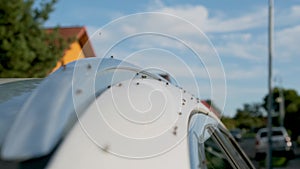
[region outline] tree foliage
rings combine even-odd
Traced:
[[[237,121],[229,117],[223,116],[221,119],[223,123],[229,130],[237,128]]]
[[[285,113],[284,126],[289,130],[292,132],[292,137],[297,137],[300,133],[299,127],[300,117],[300,97],[296,91],[292,89],[281,89],[281,93],[282,92],[284,97]],[[277,100],[279,98],[280,94],[280,88],[276,87],[273,90],[272,99],[272,107],[274,112],[279,112],[279,104]],[[264,96],[263,106],[267,111],[267,99],[269,95],[268,94]],[[279,119],[275,118],[273,120],[273,124],[278,126],[278,120]]]
[[[46,32],[42,25],[49,19],[49,14],[53,11],[53,7],[57,0],[51,0],[48,2],[42,1],[38,7],[34,7],[34,0],[8,0],[6,1],[2,0],[0,6],[0,63],[1,61],[0,69],[0,77],[44,77],[49,73],[56,64],[57,60],[62,57],[66,44],[62,38],[59,38],[58,31]]]
[[[234,118],[236,120],[237,126],[238,128],[251,129],[261,128],[261,127],[265,126],[265,124],[263,116],[264,112],[260,103],[253,103],[251,104],[244,104],[242,109],[238,109],[236,114]]]
[[[281,91],[284,97],[285,112],[284,127],[288,129],[292,134],[292,139],[296,139],[300,134],[299,126],[300,118],[300,95],[293,89],[282,89],[275,87],[272,94],[272,108],[275,115],[272,122],[273,126],[279,126],[279,114],[280,108],[279,103],[280,93]],[[259,128],[266,127],[267,120],[266,115],[268,110],[267,105],[268,93],[263,98],[262,102],[247,104],[249,103],[243,104],[243,108],[239,108],[233,118],[226,117],[222,117],[222,120],[226,126],[230,129],[234,128],[238,128],[250,130],[254,131]]]

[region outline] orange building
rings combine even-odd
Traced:
[[[94,57],[96,56],[93,49],[90,41],[85,27],[62,27],[58,29],[58,31],[59,35],[68,42],[71,38],[72,40],[66,49],[65,49],[63,57],[58,61],[56,66],[55,67],[52,71],[52,72],[56,70],[60,67],[70,62],[83,58]],[[53,29],[49,28],[51,29],[47,29],[47,31],[53,31]]]

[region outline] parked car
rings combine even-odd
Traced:
[[[162,168],[186,169],[227,168],[254,168],[251,162],[218,117],[205,106],[194,96],[183,89],[162,78],[158,75],[146,72],[134,65],[114,59],[89,58],[80,60],[65,66],[44,79],[25,80],[1,84],[0,115],[0,131],[1,161],[0,168],[5,169],[10,163],[19,168],[75,169],[98,168],[141,168],[145,169]]]
[[[238,128],[234,129],[231,129],[230,132],[232,135],[236,140],[237,142],[238,140],[238,142],[242,140],[242,133],[240,129]]]
[[[285,128],[283,127],[273,127],[272,130],[272,135],[271,139],[272,143],[272,150],[274,153],[283,154],[288,157],[292,155],[293,155],[292,143],[291,139],[288,134]],[[268,128],[261,128],[263,129],[259,129],[256,135],[256,143],[255,148],[256,154],[256,158],[259,159],[263,158],[266,154],[268,149]]]

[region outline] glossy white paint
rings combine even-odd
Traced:
[[[112,81],[113,71],[107,71],[108,69],[128,67],[127,68],[138,69],[134,65],[114,59],[92,58],[87,59],[82,59],[71,63],[61,68],[43,80],[36,88],[20,100],[15,99],[7,100],[8,104],[0,104],[0,117],[6,116],[8,110],[12,110],[11,105],[15,103],[16,106],[22,100],[21,106],[13,109],[13,113],[18,114],[14,118],[13,123],[5,126],[9,126],[9,131],[3,134],[3,143],[1,146],[1,158],[8,160],[26,160],[46,155],[52,151],[67,130],[68,126],[72,126],[76,119],[75,109],[78,116],[90,104],[95,96],[95,92],[100,93],[106,89],[107,85],[111,85]],[[73,89],[75,87],[79,87],[83,93],[79,99],[73,100],[73,95],[76,94],[77,88]],[[123,76],[114,79],[115,82],[128,78],[127,76]],[[18,88],[6,90],[9,94]],[[23,88],[23,84],[17,87]],[[135,75],[135,72],[130,73]]]
[[[189,144],[188,135],[190,125],[194,128],[201,129],[197,136],[199,137],[207,123],[222,125],[217,117],[204,106],[199,100],[183,89],[175,86],[164,80],[160,76],[140,71],[139,67],[114,59],[107,59],[91,58],[72,63],[60,69],[42,81],[34,90],[21,95],[21,99],[10,99],[0,104],[0,116],[5,115],[1,110],[11,110],[11,104],[24,102],[25,104],[13,109],[16,118],[11,125],[6,125],[8,132],[2,132],[1,159],[22,161],[48,155],[58,145],[47,164],[48,169],[60,169],[70,168],[75,169],[98,168],[141,168],[145,169],[149,168],[190,168]],[[199,112],[212,118],[203,118],[194,123],[189,124],[191,115]],[[58,146],[60,139],[62,141]]]
[[[89,106],[63,142],[53,157],[49,164],[48,169],[61,169],[70,168],[75,169],[98,168],[136,168],[151,169],[155,168],[159,169],[172,168],[190,168],[188,140],[187,139],[189,117],[193,111],[198,110],[208,113],[208,109],[198,101],[191,95],[183,90],[164,82],[153,79],[134,79],[121,82],[111,87],[104,92]]]

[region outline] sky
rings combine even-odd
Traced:
[[[45,25],[46,27],[61,26],[85,26],[95,51],[98,57],[105,57],[112,54],[119,59],[123,59],[145,68],[159,69],[169,73],[176,80],[177,84],[203,99],[212,98],[215,103],[224,110],[223,115],[228,116],[234,116],[237,108],[242,108],[244,103],[262,102],[263,98],[267,93],[268,89],[267,79],[268,75],[268,0],[228,0],[224,1],[214,0],[188,0],[184,1],[174,0],[146,0],[140,1],[90,0],[83,1],[65,0],[59,0]],[[275,18],[274,27],[273,81],[273,86],[281,86],[294,89],[300,92],[300,80],[299,76],[300,70],[299,44],[300,34],[300,0],[274,0],[274,14]]]

